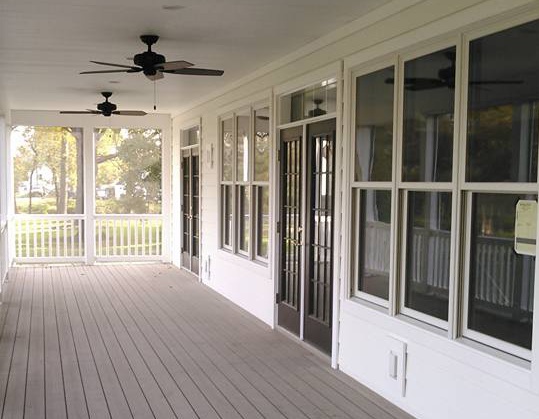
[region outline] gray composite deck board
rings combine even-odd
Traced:
[[[223,297],[176,268],[160,264],[69,266],[48,267],[36,266],[12,268],[3,293],[3,303],[0,309],[0,410],[2,418],[179,418],[225,419],[288,418],[398,419],[411,417],[384,399],[328,365],[329,361],[316,355],[284,334],[273,330]]]

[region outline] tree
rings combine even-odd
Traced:
[[[34,185],[35,175],[41,172],[51,172],[55,203],[55,213],[64,214],[68,212],[68,192],[75,192],[75,212],[82,212],[82,131],[76,128],[62,127],[29,127],[18,127],[14,130],[20,134],[21,140],[14,159],[15,181],[16,186],[24,182],[28,182],[28,213],[34,212],[33,204],[34,192],[34,186],[41,186],[42,194],[48,192],[48,183],[40,179],[41,185]]]
[[[117,213],[143,213],[160,212],[161,188],[161,132],[157,129],[114,129],[107,128],[96,131],[96,165],[97,169],[96,178],[96,185],[102,188],[113,185],[122,185],[126,193],[118,199],[110,200],[109,205],[98,208],[98,212]]]

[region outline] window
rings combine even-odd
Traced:
[[[161,175],[162,171],[161,158],[161,131],[157,129],[149,129],[145,128],[137,129],[131,128],[127,129],[97,128],[94,132],[96,150],[95,154],[96,172],[96,214],[161,214]]]
[[[221,133],[221,247],[251,259],[267,260],[269,251],[269,177],[270,151],[269,128],[269,107],[253,107],[235,113],[229,117],[222,119],[220,123]]]
[[[425,55],[404,62],[403,120],[402,127],[402,170],[400,177],[398,193],[402,201],[401,226],[404,235],[401,247],[402,279],[401,312],[417,317],[443,327],[448,327],[434,319],[446,322],[448,318],[451,235],[451,222],[453,191],[452,179],[453,161],[453,128],[455,95],[454,80],[444,80],[440,78],[456,58],[456,47],[451,47]]]
[[[520,251],[515,233],[517,205],[529,205],[538,200],[539,86],[539,54],[534,46],[539,43],[539,20],[469,40],[429,52],[394,58],[395,64],[354,75],[355,119],[351,177],[352,265],[352,295],[387,307],[389,313],[409,316],[448,331],[450,338],[465,337],[528,360],[531,356],[534,296],[535,255]],[[460,61],[460,47],[469,55],[465,62]],[[399,115],[399,125],[394,129],[394,115]],[[466,91],[466,96],[459,99],[460,91]]]
[[[468,91],[465,183],[462,191],[466,209],[467,248],[470,258],[465,275],[466,294],[464,322],[464,335],[526,357],[527,353],[521,349],[531,350],[535,256],[521,255],[514,250],[515,208],[519,200],[537,200],[537,165],[539,125],[539,55],[535,47],[539,41],[539,20],[472,40],[469,45]],[[485,186],[492,192],[485,192]]]
[[[333,78],[312,85],[298,91],[283,96],[279,102],[280,108],[280,124],[285,124],[309,118],[314,118],[335,112],[337,108],[337,80]]]
[[[353,262],[354,288],[353,293],[367,298],[372,296],[385,301],[378,301],[386,306],[389,296],[390,262],[392,236],[391,232],[392,204],[394,109],[394,86],[386,80],[394,80],[395,74],[394,65],[355,78],[355,125],[353,189],[353,216],[354,246],[356,257]]]

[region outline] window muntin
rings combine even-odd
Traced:
[[[456,47],[451,47],[406,62],[404,68],[403,147],[403,181],[410,182],[451,182],[452,178],[453,136],[453,122],[455,97]]]
[[[393,131],[394,85],[389,81],[394,80],[395,67],[391,66],[356,78],[355,152],[355,181],[392,181]]]
[[[82,214],[84,210],[83,169],[83,137],[81,128],[69,127],[17,126],[12,128],[11,139],[13,146],[13,173],[15,204],[15,213],[38,214]]]
[[[221,156],[222,175],[221,180],[221,247],[251,259],[257,259],[266,264],[269,251],[269,172],[270,166],[269,107],[251,108],[235,113],[220,122],[222,151]]]
[[[514,250],[515,205],[520,199],[537,200],[537,195],[488,193],[472,193],[471,198],[471,225],[470,256],[467,328],[495,338],[531,350],[535,265],[535,257],[517,254]]]
[[[539,42],[539,20],[531,22],[470,41],[469,54],[468,87],[467,160],[466,180],[470,182],[537,182],[537,171],[539,108],[539,52],[536,47]]]

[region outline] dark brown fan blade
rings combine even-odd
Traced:
[[[195,64],[185,61],[182,60],[178,61],[174,61],[158,64],[154,67],[163,70],[172,71],[177,70],[181,70],[190,67],[191,67]]]
[[[206,69],[200,68],[183,68],[185,69],[177,70],[165,70],[162,72],[174,74],[190,75],[213,76],[220,76],[224,74],[223,70]]]
[[[117,64],[104,62],[96,61],[89,61],[92,63],[109,66],[115,67],[119,67],[127,69],[138,69],[138,67],[127,65]]]
[[[95,111],[61,111],[58,113],[63,114],[98,114],[101,112]]]
[[[404,78],[404,86],[406,89],[415,91],[433,89],[445,87],[450,87],[447,83],[442,80],[434,78]],[[385,83],[390,84],[394,84],[394,78],[389,78],[385,80]]]
[[[87,71],[81,72],[78,74],[96,74],[115,73],[125,73],[136,72],[133,70],[127,69],[129,70],[110,70],[92,71]]]
[[[501,85],[513,85],[522,84],[525,82],[521,80],[489,80],[491,81],[485,80],[487,81],[470,81],[469,84],[472,85]]]
[[[142,116],[147,115],[147,113],[143,111],[131,110],[124,110],[120,111],[113,111],[112,113],[116,115],[129,116]]]
[[[160,80],[161,79],[165,77],[161,71],[157,71],[155,75],[146,75],[147,78],[152,81]]]

